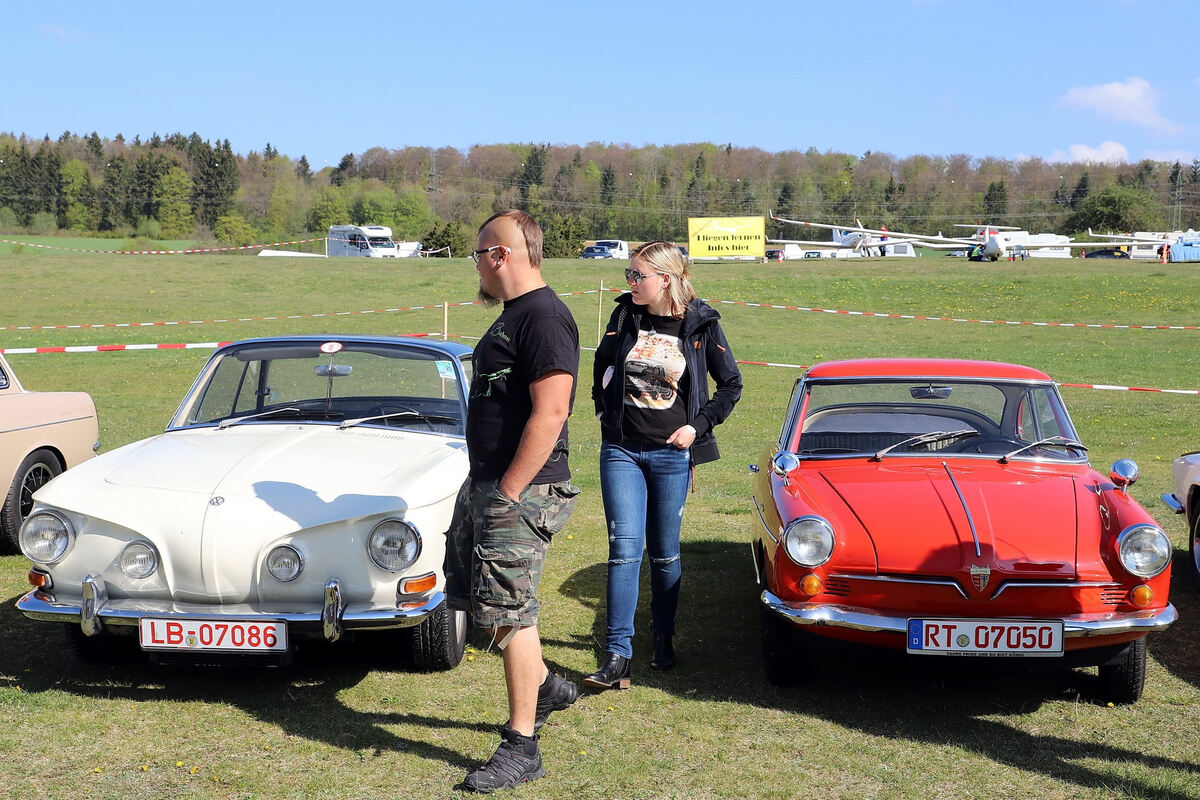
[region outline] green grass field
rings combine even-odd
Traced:
[[[1063,388],[1064,396],[1094,464],[1104,472],[1116,457],[1134,457],[1143,472],[1132,493],[1162,523],[1177,545],[1172,597],[1181,622],[1151,639],[1146,696],[1128,708],[1094,702],[1095,671],[1032,671],[1026,662],[1006,661],[992,668],[863,653],[813,669],[801,687],[782,691],[765,684],[759,648],[757,597],[749,549],[749,464],[775,435],[797,368],[747,366],[743,401],[718,433],[723,459],[698,470],[684,525],[684,581],[675,671],[649,670],[648,613],[639,616],[632,690],[585,695],[571,710],[554,715],[541,736],[548,776],[511,796],[546,798],[943,798],[1200,798],[1200,597],[1189,568],[1183,524],[1157,498],[1170,489],[1170,462],[1178,453],[1199,448],[1198,396]],[[467,661],[450,673],[420,676],[396,668],[386,636],[310,652],[289,670],[154,669],[135,657],[100,669],[76,663],[57,628],[27,621],[12,606],[25,589],[26,560],[0,557],[0,751],[0,798],[304,798],[451,797],[464,772],[491,753],[506,712],[500,658],[479,639]],[[443,310],[334,314],[472,300],[476,273],[468,260],[266,259],[217,255],[152,257],[0,250],[0,348],[215,341],[299,332],[441,332]],[[930,258],[696,265],[693,277],[702,296],[728,301],[1009,321],[1190,326],[1200,324],[1195,265],[1050,260],[992,264]],[[1200,331],[1052,327],[880,318],[718,304],[739,359],[804,365],[835,358],[887,355],[987,358],[1031,364],[1063,382],[1200,390]],[[573,468],[583,492],[575,518],[553,545],[542,590],[542,632],[548,662],[575,679],[593,669],[603,635],[606,540],[597,474],[599,439],[589,403],[591,352],[585,349],[572,432]],[[86,389],[97,402],[104,451],[161,430],[211,350],[9,355],[10,362],[28,389]],[[613,295],[594,291],[620,282],[622,263],[554,259],[543,270],[576,315],[585,347],[595,344],[598,315],[607,318]],[[468,305],[447,312],[451,335],[478,337],[495,312]],[[180,322],[290,315],[300,319],[15,331],[12,326]]]

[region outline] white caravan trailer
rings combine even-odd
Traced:
[[[396,244],[391,238],[392,232],[389,227],[373,225],[364,226],[346,225],[335,225],[328,228],[327,249],[327,256],[362,256],[378,258],[395,258],[401,255]]]

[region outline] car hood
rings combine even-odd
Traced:
[[[959,576],[981,567],[1003,576],[1047,579],[1075,577],[1077,544],[1081,524],[1079,497],[1083,472],[999,464],[993,461],[966,460],[905,462],[837,466],[821,470],[821,478],[833,489],[864,528],[875,549],[880,574],[937,575]]]
[[[365,427],[338,430],[336,426],[249,424],[222,429],[210,428],[170,432],[103,454],[63,474],[38,492],[37,501],[136,530],[153,539],[155,533],[222,535],[221,531],[236,527],[236,536],[258,540],[349,519],[426,506],[454,496],[466,475],[466,448],[463,439]],[[234,518],[240,522],[234,526],[219,524]]]

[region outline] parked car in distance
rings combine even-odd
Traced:
[[[4,357],[0,354],[0,490],[4,491],[0,514],[0,553],[19,553],[18,536],[21,524],[34,505],[33,495],[54,477],[92,457],[99,448],[98,419],[92,398],[86,392],[33,392],[25,389]]]
[[[685,246],[679,245],[678,248],[681,254],[685,260],[690,260],[690,256],[688,248]]]
[[[590,259],[603,258],[608,259],[615,258],[612,252],[606,247],[591,245],[585,247],[581,253],[580,258]]]
[[[400,337],[320,335],[252,339],[220,347],[206,363],[164,433],[113,450],[70,470],[42,489],[19,534],[22,551],[32,562],[31,589],[16,605],[28,619],[60,624],[82,659],[103,659],[139,648],[161,662],[285,664],[303,640],[337,641],[350,633],[377,636],[400,632],[384,642],[418,670],[449,669],[460,662],[465,642],[465,614],[448,609],[443,591],[444,534],[468,466],[464,433],[471,349],[461,344]]]
[[[1130,258],[1129,253],[1124,250],[1113,248],[1102,248],[1084,253],[1083,258],[1126,259]]]
[[[765,260],[770,261],[784,261],[784,251],[781,249],[769,249],[765,251]]]
[[[1171,510],[1178,514],[1183,514],[1187,525],[1189,558],[1197,586],[1200,587],[1200,531],[1200,452],[1190,452],[1180,456],[1172,463],[1173,492],[1162,495],[1162,499]]]
[[[778,439],[767,446],[754,466],[752,549],[761,591],[764,660],[768,679],[781,685],[806,678],[811,668],[830,669],[830,662],[805,659],[825,639],[894,649],[912,658],[944,656],[1034,659],[1061,666],[1099,666],[1100,692],[1107,701],[1129,703],[1141,697],[1145,681],[1147,633],[1166,629],[1178,617],[1168,598],[1172,549],[1169,538],[1127,491],[1139,473],[1131,460],[1119,459],[1104,476],[1091,467],[1054,382],[1046,374],[1024,366],[978,361],[924,359],[866,359],[817,364],[796,382]]]

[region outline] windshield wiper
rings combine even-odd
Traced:
[[[218,423],[218,429],[223,429],[247,420],[269,416],[286,412],[298,412],[301,410],[296,407],[282,407],[244,416],[227,418]]]
[[[461,424],[461,420],[457,417],[412,411],[399,411],[385,414],[347,420],[339,424],[339,429],[343,429],[368,422],[397,417],[413,417],[422,422],[436,421],[452,424]]]
[[[909,445],[930,444],[948,439],[963,438],[980,435],[976,429],[964,429],[955,431],[936,431],[909,437],[876,452],[869,460],[874,461],[880,461],[884,455],[901,446]]]
[[[1060,446],[1065,448],[1076,449],[1086,452],[1088,448],[1078,441],[1062,436],[1052,436],[1020,447],[1005,454],[998,459],[998,463],[1007,463],[1010,458],[1026,450],[1041,446]]]

